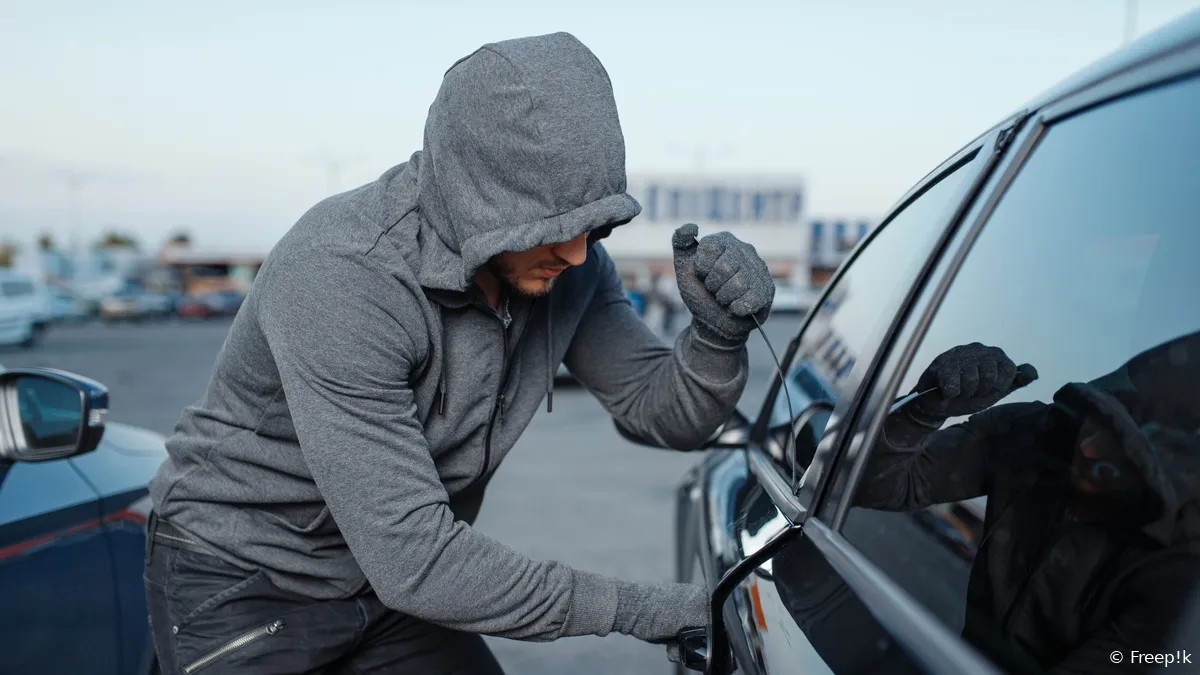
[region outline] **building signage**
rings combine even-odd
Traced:
[[[732,223],[793,225],[802,223],[805,204],[805,193],[799,182],[794,180],[770,182],[729,179],[675,179],[652,178],[631,182],[629,193],[642,204],[643,210],[639,219],[649,223],[674,224],[693,221],[715,224],[728,224]]]

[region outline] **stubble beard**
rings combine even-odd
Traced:
[[[497,256],[489,260],[486,265],[489,270],[499,282],[503,293],[508,296],[518,295],[530,298],[536,298],[548,294],[552,288],[555,279],[546,279],[539,282],[529,282],[524,286],[513,269]]]

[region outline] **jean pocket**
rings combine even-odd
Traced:
[[[247,571],[224,562],[214,556],[183,550],[175,550],[167,590],[179,628],[183,627],[200,615],[246,601],[266,590],[267,582],[264,570]],[[230,611],[237,614],[237,609],[231,607]]]

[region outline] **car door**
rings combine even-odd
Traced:
[[[735,587],[722,613],[742,672],[775,672],[781,659],[790,661],[795,645],[803,643],[803,633],[776,620],[786,606],[774,582],[771,559],[757,565],[751,560],[791,527],[801,524],[812,499],[803,487],[821,480],[815,457],[827,425],[836,425],[852,403],[879,344],[886,340],[892,317],[905,304],[915,283],[928,273],[936,255],[952,233],[963,208],[997,158],[998,131],[972,142],[919,184],[843,266],[787,350],[782,370],[786,373],[786,388],[778,380],[770,392],[743,460],[746,477],[733,497],[733,522],[725,549],[733,549],[753,570]],[[820,663],[819,649],[809,649],[807,656]],[[793,418],[803,427],[793,434]]]
[[[118,673],[118,617],[113,580],[113,564],[108,539],[101,524],[99,497],[68,459],[34,463],[19,462],[0,467],[0,599],[0,656],[5,674],[81,673]]]
[[[1025,125],[1008,160],[977,200],[913,304],[878,353],[847,419],[837,419],[840,398],[815,455],[824,478],[802,485],[793,509],[806,509],[802,532],[792,527],[739,585],[755,627],[746,639],[757,672],[1104,672],[1192,662],[1186,647],[1200,634],[1200,481],[1200,268],[1194,262],[1200,247],[1200,129],[1193,120],[1200,103],[1199,57],[1129,73],[1055,103]],[[938,356],[974,343],[1001,348],[1015,364],[1033,364],[1039,378],[989,406],[930,425],[928,399],[906,397]]]

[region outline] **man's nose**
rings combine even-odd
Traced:
[[[569,241],[559,245],[554,248],[554,254],[571,265],[576,266],[581,264],[586,261],[587,253],[587,232]]]

